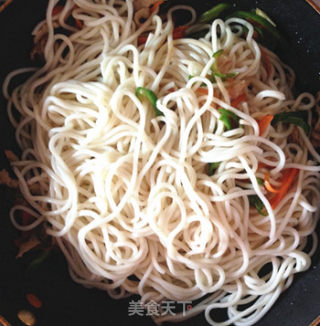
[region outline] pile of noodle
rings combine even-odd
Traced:
[[[11,213],[12,223],[21,230],[29,230],[44,222],[48,233],[54,237],[68,261],[72,278],[83,285],[107,291],[111,297],[119,298],[132,294],[139,294],[143,303],[166,300],[185,301],[195,300],[196,304],[185,314],[155,316],[156,321],[179,321],[203,311],[210,325],[252,325],[266,313],[285,289],[292,283],[294,274],[308,269],[318,241],[314,232],[317,221],[316,211],[319,200],[320,158],[302,129],[292,124],[273,124],[260,136],[258,121],[265,115],[302,110],[307,112],[311,124],[311,110],[315,104],[314,96],[305,92],[295,99],[291,91],[294,81],[293,71],[281,62],[275,54],[264,48],[270,62],[269,72],[261,56],[261,47],[253,38],[253,26],[241,19],[217,20],[206,26],[208,33],[200,39],[185,38],[173,39],[173,11],[189,11],[190,25],[196,22],[195,11],[190,7],[178,6],[170,10],[163,21],[154,11],[144,22],[135,15],[132,0],[67,0],[62,11],[52,16],[57,0],[49,0],[46,19],[36,27],[35,33],[45,30],[44,55],[45,64],[40,69],[32,68],[20,69],[9,75],[4,85],[10,119],[16,130],[16,139],[22,150],[21,159],[12,165],[29,208],[15,205]],[[298,168],[297,177],[277,207],[273,209],[269,203],[267,190],[257,182],[264,177],[263,166],[270,170],[270,181],[274,188],[279,188],[286,169]],[[218,76],[214,82],[208,78],[216,58],[212,55],[221,49],[219,69],[236,73],[234,78],[224,81]],[[156,116],[148,98],[138,98],[135,94],[136,87],[146,87],[158,96],[157,107],[164,115]],[[228,109],[240,118],[240,126],[227,131],[220,117],[219,108]],[[35,217],[35,222],[27,226],[18,224],[14,213],[25,209]],[[11,79],[22,73],[29,73],[30,77],[10,94],[7,89]],[[257,195],[264,205],[266,214],[262,215],[249,204],[249,195]],[[214,310],[226,307],[229,318],[223,323],[214,322]],[[243,92],[247,98],[235,108],[231,106],[232,99]],[[221,162],[213,175],[207,173],[208,163]],[[70,15],[84,24],[80,29],[69,23]],[[304,251],[309,235],[314,241],[308,253]],[[138,44],[138,37],[143,34],[148,35],[146,44]]]

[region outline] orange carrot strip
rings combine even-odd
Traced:
[[[77,28],[82,29],[83,27],[83,22],[80,20],[79,19],[75,19],[75,24]]]
[[[283,182],[280,188],[278,193],[273,197],[271,198],[269,202],[270,202],[272,209],[275,209],[277,206],[279,204],[286,194],[288,190],[294,181],[295,178],[299,171],[299,170],[295,168],[292,168],[285,171],[283,178]]]
[[[263,118],[258,121],[259,129],[259,136],[261,136],[267,129],[273,119],[273,115],[267,115],[263,117]]]
[[[269,77],[271,73],[271,68],[272,70],[271,66],[268,56],[264,49],[260,47],[261,55],[266,67],[267,72],[267,76]]]
[[[279,190],[274,188],[271,184],[270,181],[270,175],[268,171],[264,173],[264,185],[266,189],[270,192],[274,193],[278,193],[280,192],[280,188]]]
[[[152,6],[150,10],[151,13],[154,13],[160,6],[160,5],[164,3],[164,0],[160,0],[156,2],[155,2]]]
[[[259,38],[259,35],[257,31],[255,30],[253,34],[253,39],[256,40]]]
[[[34,307],[38,309],[42,307],[42,302],[36,295],[32,293],[28,293],[27,295],[26,293],[26,297],[29,303]]]
[[[13,0],[6,0],[0,7],[0,12],[1,12],[13,2]]]
[[[230,97],[231,101],[235,99],[241,95],[244,94],[244,91],[247,87],[249,83],[248,82],[248,81],[241,80],[242,81],[238,82],[239,81],[232,83],[230,87],[227,88],[228,93]]]
[[[54,16],[58,14],[63,10],[64,6],[58,5],[57,5],[53,8],[52,12],[52,16]]]
[[[179,26],[174,29],[173,32],[173,39],[175,40],[181,38],[183,38],[185,35],[185,33],[188,27],[187,25],[182,25],[184,26]]]
[[[208,89],[204,87],[200,87],[195,90],[195,91],[197,94],[204,95],[208,95]],[[217,92],[215,89],[213,95],[215,97],[217,97]]]
[[[258,170],[262,169],[263,168],[271,168],[272,166],[268,164],[261,162],[259,162],[258,165]]]
[[[0,321],[1,325],[6,326],[11,326],[11,325],[4,317],[0,315]]]
[[[269,167],[267,164],[260,162],[258,164],[258,170],[262,169],[263,168]]]
[[[145,44],[148,38],[148,35],[139,35],[138,40],[138,44],[140,45]]]
[[[318,326],[320,323],[320,315],[309,325],[310,326]]]
[[[32,236],[26,241],[22,242],[20,246],[19,245],[19,250],[16,256],[17,259],[20,258],[26,253],[37,247],[41,244],[40,240],[34,236]]]
[[[198,89],[197,87],[196,93],[203,95],[208,95],[208,89],[207,88],[199,87]]]
[[[242,94],[233,100],[231,102],[231,106],[237,108],[240,104],[246,100],[246,96],[244,93]]]
[[[25,211],[22,211],[21,217],[22,221],[21,224],[25,226],[31,224],[35,219],[36,218],[29,213]]]

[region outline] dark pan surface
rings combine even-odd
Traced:
[[[88,325],[92,326],[117,325],[154,325],[149,317],[128,316],[129,301],[136,298],[115,301],[102,291],[86,289],[72,282],[68,274],[67,266],[61,253],[53,252],[40,268],[29,275],[26,275],[26,268],[34,256],[27,254],[23,259],[15,260],[16,250],[12,243],[17,234],[11,225],[8,216],[11,198],[4,188],[0,186],[0,314],[5,316],[13,325],[20,325],[16,316],[18,311],[25,308],[33,311],[38,320],[37,325]],[[320,90],[320,16],[303,0],[280,1],[276,0],[240,0],[235,3],[241,8],[261,8],[273,18],[285,36],[288,44],[281,52],[282,59],[293,67],[297,73],[297,90],[300,92],[305,90],[313,92]],[[46,0],[15,0],[0,16],[0,84],[8,72],[16,68],[30,65],[29,55],[32,43],[31,30],[44,16]],[[288,326],[308,326],[320,313],[320,252],[319,249],[313,259],[312,267],[306,273],[296,276],[293,285],[285,292],[267,315],[256,325],[261,326],[275,325]],[[14,140],[14,131],[7,119],[4,99],[0,96],[0,125],[1,131],[0,154],[0,169],[9,167],[3,153],[5,149],[17,149]],[[36,293],[43,302],[43,307],[37,310],[31,307],[25,299],[25,293]],[[193,319],[183,322],[183,325],[207,325],[204,317],[201,315]],[[217,1],[203,1],[197,7],[213,6]],[[196,4],[195,0],[188,2]]]

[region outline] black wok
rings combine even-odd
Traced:
[[[106,293],[92,289],[86,289],[72,281],[68,274],[67,265],[60,251],[54,251],[42,265],[31,273],[26,273],[27,266],[34,257],[32,253],[25,255],[23,259],[16,260],[17,249],[13,246],[13,240],[17,235],[9,220],[9,209],[12,202],[12,195],[1,185],[0,190],[0,315],[4,316],[14,325],[22,325],[17,318],[17,312],[21,309],[27,309],[33,312],[37,319],[37,325],[88,325],[92,326],[109,325],[154,325],[149,317],[128,316],[129,301],[136,298],[123,299],[118,301],[110,299]],[[280,1],[276,0],[240,0],[235,2],[238,8],[252,8],[259,7],[272,17],[289,43],[279,51],[281,58],[295,69],[297,76],[296,90],[300,92],[306,90],[314,93],[320,89],[320,16],[303,0]],[[0,13],[0,84],[8,72],[16,68],[30,65],[30,52],[32,44],[31,31],[35,24],[43,18],[47,1],[41,0],[15,0],[4,12]],[[283,293],[272,309],[257,325],[307,326],[320,314],[320,253],[319,249],[313,258],[312,266],[309,271],[295,277],[293,285]],[[1,130],[0,155],[0,169],[4,168],[9,169],[9,165],[4,155],[4,150],[9,148],[19,152],[14,139],[14,131],[7,118],[4,98],[0,96],[0,126]],[[43,302],[42,309],[36,309],[29,305],[25,297],[25,293],[35,293]],[[199,10],[213,6],[217,1],[190,1],[183,1],[191,4]],[[207,325],[204,317],[202,315],[181,323],[185,325]]]

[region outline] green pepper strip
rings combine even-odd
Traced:
[[[215,67],[211,67],[211,69],[214,75],[221,78],[224,81],[230,78],[236,77],[239,74],[235,72],[231,73],[223,74],[224,73],[219,73],[219,72],[215,70]]]
[[[229,116],[224,115],[220,115],[222,116],[218,119],[223,122],[225,127],[226,127],[227,130],[231,130],[232,128],[231,122]]]
[[[306,122],[307,118],[307,112],[305,111],[298,111],[294,112],[285,112],[276,114],[273,119],[271,123],[273,126],[279,122],[294,124],[303,129],[307,136],[308,135],[309,135],[311,129],[309,124]]]
[[[242,18],[254,24],[258,24],[258,27],[261,27],[268,31],[271,34],[277,39],[281,39],[281,37],[279,33],[275,27],[266,19],[261,16],[260,16],[255,13],[244,11],[236,11],[230,16],[233,17],[237,17]]]
[[[211,176],[215,173],[216,169],[218,168],[221,163],[222,162],[214,162],[212,163],[208,163],[208,175]]]
[[[157,100],[158,99],[156,95],[153,91],[143,87],[140,87],[136,88],[135,94],[141,101],[142,97],[146,97],[150,102],[152,105],[156,116],[160,116],[164,115],[163,112],[158,109],[156,104]]]
[[[217,51],[212,55],[213,58],[218,59],[224,51],[225,50],[221,49]]]
[[[264,184],[264,180],[258,177],[256,177],[257,182],[259,185],[263,185]]]
[[[224,74],[219,72],[216,66],[216,62],[211,66],[211,70],[213,74],[213,75],[219,77],[224,81],[230,78],[232,78],[238,75],[239,74],[235,72],[231,73]],[[221,55],[223,53],[223,49],[221,49],[217,51],[211,56],[217,60]],[[213,82],[216,80],[212,79],[210,80]]]
[[[219,120],[223,122],[227,130],[230,130],[234,128],[239,126],[239,118],[237,115],[230,111],[222,108],[219,108],[218,110],[221,114]]]
[[[263,203],[260,198],[256,195],[249,195],[248,197],[250,205],[251,206],[255,207],[260,215],[267,216],[267,213],[265,211],[265,207]]]
[[[268,21],[271,22],[269,23],[275,27],[276,27],[276,25],[271,19],[265,12],[258,8],[254,9],[253,9],[250,11],[264,18]]]
[[[51,250],[45,250],[39,254],[35,259],[31,261],[26,271],[27,274],[31,273],[33,271],[39,267],[41,263],[45,261],[50,254],[51,252]]]
[[[216,18],[223,12],[230,8],[231,6],[230,4],[226,3],[220,3],[209,10],[203,13],[200,17],[199,21],[202,23],[207,23],[212,21]]]

